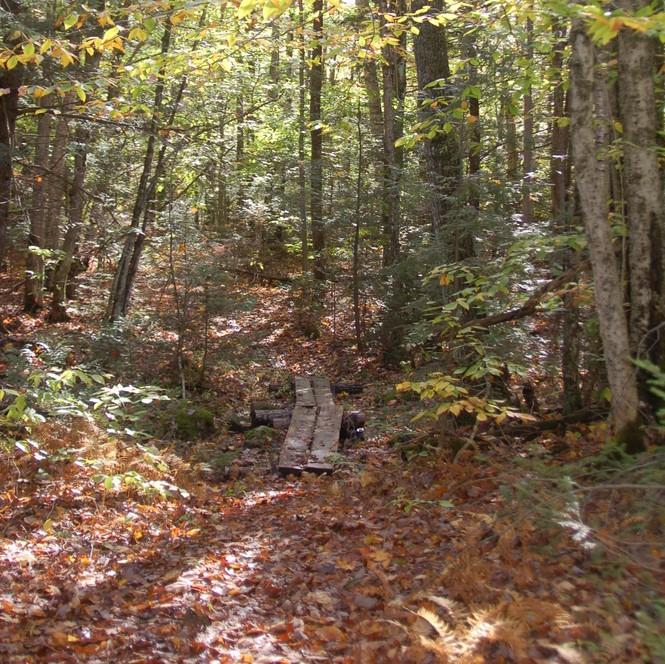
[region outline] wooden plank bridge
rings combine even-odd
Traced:
[[[343,413],[343,407],[336,404],[334,400],[330,381],[324,377],[307,378],[300,376],[295,379],[296,402],[291,418],[290,424],[282,447],[278,467],[280,474],[298,474],[304,471],[323,473],[332,471],[332,466],[329,460],[330,455],[336,452],[339,447]]]

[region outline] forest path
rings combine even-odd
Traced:
[[[20,481],[3,489],[0,499],[0,662],[236,662],[289,663],[306,662],[427,664],[437,661],[539,661],[573,663],[552,645],[581,638],[564,608],[574,587],[565,575],[576,563],[575,550],[563,549],[554,563],[525,546],[535,538],[531,524],[506,522],[497,530],[499,454],[490,463],[450,463],[445,455],[427,454],[406,465],[388,445],[386,432],[404,426],[414,406],[384,396],[389,380],[378,369],[369,374],[376,381],[363,406],[376,434],[347,453],[333,475],[278,478],[256,467],[226,483],[185,483],[191,496],[149,497],[129,487],[106,491],[95,478],[95,467],[54,456],[36,464],[21,456]],[[317,341],[298,338],[291,327],[292,309],[285,291],[257,287],[243,289],[257,306],[227,312],[213,321],[212,342],[217,395],[233,404],[244,402],[257,386],[267,384],[273,371],[325,373],[334,378],[359,378],[347,371],[355,355],[328,323]],[[145,463],[134,442],[116,443],[93,425],[79,422],[72,429],[54,422],[33,433],[48,450],[89,450],[122,469],[143,471]],[[541,583],[550,577],[547,593]]]

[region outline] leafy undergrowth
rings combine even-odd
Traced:
[[[499,490],[516,473],[506,457],[490,463],[468,459],[454,465],[435,454],[405,465],[383,444],[372,440],[351,452],[333,477],[305,476],[299,480],[252,476],[220,486],[203,484],[172,458],[169,479],[189,491],[165,497],[132,484],[109,489],[94,479],[94,469],[48,456],[66,443],[84,459],[92,440],[107,451],[115,472],[133,468],[144,476],[159,475],[135,448],[107,441],[91,424],[67,431],[41,431],[46,459],[16,454],[11,470],[5,456],[2,504],[0,653],[4,661],[67,661],[76,657],[96,661],[169,661],[290,662],[313,661],[364,662],[561,662],[594,661],[658,661],[660,618],[654,613],[649,627],[644,585],[652,565],[658,566],[661,540],[654,540],[639,559],[618,559],[611,548],[584,547],[576,531],[537,522],[532,507]],[[609,506],[606,494],[586,508],[588,517],[605,515]],[[601,536],[609,541],[617,534],[607,522]],[[596,542],[595,534],[586,532],[585,544]],[[613,502],[617,511],[626,498]]]
[[[281,479],[272,474],[261,450],[244,450],[224,482],[211,482],[199,454],[244,447],[243,436],[216,432],[177,456],[175,444],[145,442],[109,433],[100,419],[85,413],[33,423],[24,441],[5,436],[0,469],[0,660],[14,662],[48,661],[265,662],[462,662],[665,662],[663,565],[665,461],[657,450],[633,462],[601,451],[602,427],[587,427],[565,437],[551,435],[528,447],[484,438],[456,457],[421,434],[405,453],[390,445],[395,433],[407,428],[417,404],[400,398],[371,358],[362,365],[348,353],[335,356],[344,320],[334,332],[326,320],[318,340],[297,339],[292,328],[292,304],[285,290],[255,286],[244,290],[256,305],[220,314],[212,323],[213,391],[220,407],[235,407],[276,374],[316,370],[344,380],[362,376],[371,385],[354,404],[368,411],[370,437],[339,457],[334,475]]]

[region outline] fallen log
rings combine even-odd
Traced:
[[[529,440],[547,431],[555,431],[559,429],[565,429],[568,425],[589,423],[604,419],[609,413],[608,409],[599,406],[581,409],[554,419],[541,420],[525,422],[516,422],[506,426],[499,425],[497,428],[502,436],[520,437]]]
[[[361,394],[364,390],[364,385],[359,383],[332,383],[330,388],[333,395],[337,395],[343,393],[355,395],[356,394]],[[285,389],[286,385],[279,383],[270,383],[268,386],[269,393],[274,394],[281,392]],[[290,390],[293,392],[295,388],[295,384],[293,379],[290,380]]]
[[[331,386],[331,390],[335,396],[336,395],[342,393],[352,394],[353,395],[362,393],[364,389],[364,385],[357,383],[332,383]]]
[[[275,428],[282,428],[284,421],[288,422],[290,420],[292,413],[292,409],[288,408],[281,408],[283,409],[262,410],[252,410],[250,414],[251,427],[254,428],[261,426],[269,426]]]

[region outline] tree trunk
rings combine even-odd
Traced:
[[[53,281],[53,295],[49,317],[50,322],[60,322],[68,320],[65,304],[65,298],[67,290],[67,283],[75,252],[78,244],[84,216],[84,195],[83,188],[85,179],[89,133],[85,127],[81,126],[76,128],[75,137],[76,149],[73,180],[69,194],[69,217],[62,248],[63,256],[59,262],[55,271]]]
[[[383,111],[381,101],[381,91],[380,87],[376,61],[373,57],[369,57],[372,51],[368,51],[365,58],[362,61],[362,71],[364,87],[367,97],[371,134],[377,145],[381,145],[383,140]],[[356,0],[356,4],[359,14],[364,18],[370,15],[370,9],[369,0]]]
[[[665,258],[664,209],[658,154],[656,99],[654,85],[656,42],[650,35],[625,27],[619,34],[619,102],[623,127],[624,169],[623,179],[627,221],[629,230],[630,318],[631,345],[634,354],[662,363],[665,357],[664,331],[661,326],[665,320],[665,283],[664,262]],[[644,0],[620,0],[619,7],[631,14],[650,5]]]
[[[436,136],[423,140],[427,181],[430,188],[431,226],[434,235],[447,230],[449,235],[446,239],[458,249],[450,251],[445,260],[459,260],[453,254],[472,254],[472,238],[468,232],[457,233],[450,228],[450,211],[455,205],[455,194],[459,187],[462,175],[462,157],[456,132],[450,131],[446,132],[443,128],[447,119],[446,109],[450,102],[450,93],[448,87],[450,80],[447,35],[444,28],[426,20],[419,25],[419,32],[414,38],[414,50],[418,87],[418,114],[425,131],[436,130]],[[436,0],[431,3],[421,0],[414,0],[412,5],[414,12],[430,6],[427,16],[435,17],[442,11],[442,0]],[[436,81],[441,81],[439,85],[431,86]]]
[[[523,103],[524,109],[523,142],[523,154],[522,213],[522,221],[525,226],[530,226],[533,221],[533,202],[531,194],[531,188],[534,175],[534,107],[532,87],[530,80],[526,87]],[[525,56],[531,68],[534,63],[534,31],[532,18],[528,18],[526,22],[526,49]],[[526,76],[532,75],[530,69]]]
[[[60,244],[60,219],[67,188],[67,178],[66,155],[69,138],[68,120],[58,115],[56,123],[54,137],[49,164],[49,170],[47,178],[47,195],[48,199],[47,210],[45,247],[52,250],[58,249]],[[64,99],[63,106],[72,97],[67,94]]]
[[[314,264],[313,273],[316,279],[321,280],[325,279],[325,269],[323,252],[325,248],[325,236],[323,222],[323,177],[322,144],[323,135],[321,123],[321,98],[324,75],[323,56],[323,20],[324,0],[314,0],[313,7],[314,15],[313,19],[314,45],[312,52],[312,64],[310,72],[310,137],[311,141],[310,174],[311,197],[310,206],[312,237],[312,247],[314,254]]]
[[[505,140],[506,162],[506,177],[512,182],[516,181],[518,177],[518,168],[519,160],[518,156],[517,135],[515,116],[510,95],[506,94],[502,96],[502,114],[505,124]]]
[[[309,248],[308,243],[307,206],[306,178],[305,167],[305,142],[306,126],[305,117],[306,87],[305,76],[306,72],[304,32],[304,17],[303,0],[298,0],[298,14],[299,26],[298,41],[299,51],[298,74],[299,96],[298,123],[298,169],[299,207],[301,250],[301,258],[303,275],[307,273]]]
[[[358,352],[362,353],[364,349],[360,303],[360,243],[362,196],[364,163],[363,144],[362,117],[361,109],[359,103],[357,111],[358,160],[357,165],[356,199],[355,220],[353,247],[353,285],[352,290],[354,317],[354,322],[356,342]]]
[[[405,36],[401,34],[398,46],[388,42],[382,47],[383,63],[383,144],[385,157],[384,170],[384,188],[382,218],[383,230],[383,263],[386,267],[398,262],[400,255],[401,197],[401,189],[403,158],[403,148],[396,145],[396,141],[403,136],[404,114],[404,104],[406,89],[406,68],[404,56]],[[385,13],[392,13],[398,16],[403,14],[403,0],[380,0],[380,10]],[[384,20],[383,33],[384,37],[390,37],[392,33],[389,25]]]
[[[572,51],[570,80],[573,159],[588,242],[594,280],[596,306],[604,352],[607,376],[612,393],[611,402],[611,416],[614,433],[629,452],[639,451],[643,446],[639,422],[639,400],[635,372],[631,363],[629,333],[623,305],[623,291],[616,262],[609,223],[609,171],[606,156],[608,137],[607,81],[602,62],[597,62],[596,51],[582,21],[576,20],[571,31]]]
[[[133,281],[131,276],[133,259],[135,255],[135,248],[141,239],[141,221],[145,214],[150,198],[150,183],[154,157],[158,138],[158,124],[163,102],[166,67],[166,63],[162,62],[157,79],[153,104],[153,113],[150,121],[148,138],[144,160],[143,168],[140,178],[132,214],[132,218],[115,275],[107,310],[107,318],[111,323],[126,315],[128,308]],[[171,39],[171,23],[166,21],[161,46],[161,54],[163,59],[169,51]]]
[[[550,168],[552,227],[553,234],[570,232],[574,229],[573,218],[574,207],[569,200],[568,192],[570,183],[569,151],[570,147],[568,126],[562,121],[568,116],[563,76],[563,57],[566,44],[566,30],[557,24],[554,28],[555,48],[552,56],[553,88],[551,99],[552,109]],[[579,310],[576,292],[567,291],[563,296],[563,310],[560,321],[561,325],[561,346],[560,350],[563,391],[563,409],[565,415],[574,412],[582,408],[581,379],[579,368],[580,357],[579,326]],[[563,249],[562,266],[565,271],[574,263],[573,251],[569,248]]]
[[[46,244],[46,221],[48,185],[48,169],[52,122],[52,114],[44,113],[39,116],[37,127],[37,135],[35,152],[32,199],[30,217],[30,227],[28,239],[28,250],[26,258],[26,270],[27,276],[24,303],[24,310],[28,313],[34,314],[43,307],[44,267],[43,257],[35,251],[44,249]]]
[[[18,94],[23,75],[23,68],[20,64],[10,70],[4,67],[0,69],[0,88],[8,92],[0,97],[0,272],[6,268],[8,249],[8,243],[7,232],[9,224],[13,174],[13,160],[15,129],[18,112]],[[20,4],[14,0],[0,0],[0,9],[16,16],[20,9]],[[10,49],[15,45],[16,41],[11,34],[5,36],[3,44]]]

